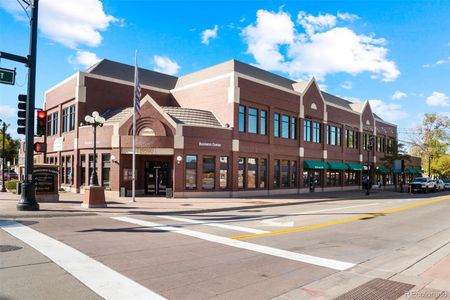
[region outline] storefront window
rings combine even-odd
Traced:
[[[86,185],[86,155],[82,154],[84,155],[80,155],[80,162],[81,168],[80,177],[81,175],[80,181],[80,185],[82,186]]]
[[[255,158],[248,158],[247,163],[247,188],[252,189],[256,188],[257,186],[257,170],[258,166],[257,161],[259,161]]]
[[[289,186],[289,160],[282,160],[281,163],[281,187],[284,188],[288,188]]]
[[[315,171],[313,172],[314,184],[316,187],[321,186],[322,186],[322,178],[321,180],[322,171]]]
[[[308,187],[309,185],[309,175],[307,171],[304,171],[302,174],[303,178],[302,176],[303,187]]]
[[[215,156],[203,156],[203,163],[202,188],[206,190],[211,190],[215,188]]]
[[[280,186],[280,160],[274,160],[274,186],[275,188],[279,188]]]
[[[258,122],[258,110],[255,108],[250,108],[252,107],[248,108],[248,132],[251,133],[255,133],[255,135],[258,131],[257,120]]]
[[[267,160],[265,159],[260,159],[260,168],[259,183],[259,187],[262,188],[266,188],[267,172]]]
[[[357,172],[351,171],[346,171],[345,174],[345,185],[357,185],[358,183],[357,176]]]
[[[197,156],[195,155],[187,155],[186,158],[186,169],[185,188],[188,189],[196,189],[197,187]]]
[[[72,161],[71,156],[67,156],[66,159],[66,174],[65,183],[68,184],[72,184]]]
[[[221,156],[220,159],[220,188],[223,189],[227,189],[228,187],[228,171],[229,167],[228,162],[228,157],[226,156]]]
[[[260,134],[262,135],[266,135],[267,133],[267,112],[265,110],[261,110],[260,113]]]
[[[339,186],[340,184],[340,172],[338,171],[327,171],[326,174],[326,181],[328,186]]]
[[[109,188],[110,186],[110,159],[111,155],[109,153],[107,154],[102,154],[102,186]]]
[[[239,158],[238,163],[238,188],[243,189],[244,187],[245,177],[245,158]]]
[[[291,177],[291,187],[297,187],[297,176],[298,172],[297,167],[297,161],[290,161]]]
[[[65,156],[62,156],[61,159],[61,183],[65,184],[66,176],[65,160]]]

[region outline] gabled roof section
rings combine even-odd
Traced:
[[[292,87],[294,90],[303,94],[309,85],[310,81],[302,81],[298,82],[294,82],[292,85]]]
[[[176,123],[181,124],[196,126],[219,127],[223,127],[218,120],[212,112],[203,110],[193,109],[187,108],[175,107],[161,106],[162,110],[168,114]]]
[[[342,98],[338,97],[323,91],[321,91],[322,94],[325,101],[326,102],[334,104],[350,110],[353,110],[352,104],[355,104],[351,102]]]
[[[105,59],[104,59],[99,62],[86,70],[85,73],[98,75],[130,82],[134,82],[134,66],[129,65]],[[172,76],[165,74],[141,68],[139,68],[139,79],[141,84],[144,85],[151,86],[163,89],[169,90],[174,88],[178,79],[177,77]]]

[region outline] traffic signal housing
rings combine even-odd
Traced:
[[[47,113],[43,110],[38,110],[37,113],[37,120],[36,125],[37,123],[36,130],[36,134],[37,136],[41,136],[46,134],[46,125]]]
[[[19,96],[18,94],[18,112],[17,114],[18,118],[17,123],[18,127],[17,129],[17,133],[25,135],[26,119],[27,99],[27,95],[20,94]]]
[[[46,144],[41,142],[38,142],[34,143],[34,151],[39,153],[43,153],[46,152]]]

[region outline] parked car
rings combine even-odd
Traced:
[[[9,181],[10,180],[14,179],[18,179],[18,175],[14,170],[6,169],[4,170],[5,176],[5,180]],[[0,171],[0,180],[1,180],[3,175],[3,171]]]
[[[418,177],[413,180],[413,181],[409,183],[411,192],[420,191],[426,193],[435,189],[435,184],[432,180],[432,179],[424,177]]]
[[[443,180],[445,187],[446,190],[450,190],[450,179],[445,179]]]
[[[444,180],[438,179],[436,180],[435,181],[435,190],[438,191],[445,191],[445,185],[443,181]]]

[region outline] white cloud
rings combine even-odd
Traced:
[[[99,46],[102,40],[101,31],[106,30],[111,23],[118,22],[121,27],[125,22],[105,13],[102,2],[98,0],[80,0],[76,1],[68,0],[41,0],[39,11],[39,28],[43,35],[49,39],[70,48],[76,48],[81,45],[93,47]],[[15,16],[18,19],[26,20],[26,17],[19,5],[14,1],[1,1],[0,5]]]
[[[390,97],[394,100],[399,100],[405,97],[407,97],[407,94],[401,91],[397,91]]]
[[[346,81],[342,83],[341,86],[343,88],[348,90],[352,89],[352,82],[348,81]]]
[[[386,103],[381,100],[377,99],[371,99],[373,100],[369,100],[370,104],[371,107],[374,113],[378,115],[383,119],[389,122],[395,122],[401,119],[403,119],[409,116],[409,115],[400,104],[392,104]]]
[[[426,98],[426,103],[430,106],[438,106],[445,107],[450,106],[449,97],[444,94],[444,93],[434,91],[431,95]]]
[[[294,78],[301,78],[305,76],[315,76],[319,79],[323,79],[328,74],[344,72],[354,75],[364,72],[368,72],[384,81],[394,81],[400,74],[394,61],[387,59],[388,49],[384,47],[386,40],[382,38],[377,38],[373,35],[358,34],[346,27],[337,27],[337,22],[347,21],[351,18],[342,12],[340,17],[328,14],[315,16],[309,15],[303,12],[299,12],[297,20],[301,28],[297,28],[291,19],[290,15],[284,11],[274,12],[263,10],[258,10],[256,24],[245,27],[241,32],[248,47],[247,52],[252,55],[260,67],[273,71],[279,71],[287,73]],[[299,31],[303,29],[304,33]]]
[[[201,34],[201,41],[203,44],[208,45],[211,39],[213,39],[217,38],[218,26],[219,25],[214,25],[214,28],[212,29],[208,29],[204,30]]]
[[[95,64],[101,60],[95,53],[87,51],[77,51],[75,55],[76,56],[70,56],[68,60],[71,64],[84,67],[86,68],[91,66]]]
[[[450,63],[450,56],[446,59],[441,59],[435,62],[436,63],[428,64],[430,63],[422,65],[422,67],[427,68],[434,67],[436,66],[445,64]]]
[[[16,109],[13,107],[6,105],[0,105],[0,116],[5,117],[16,117]]]
[[[166,74],[173,75],[177,74],[180,68],[180,66],[174,61],[167,57],[157,55],[153,55],[153,62],[155,66],[154,70],[158,72],[164,73]]]
[[[349,21],[352,22],[360,18],[359,16],[355,14],[345,13],[338,13],[337,16],[340,19],[345,21]]]

